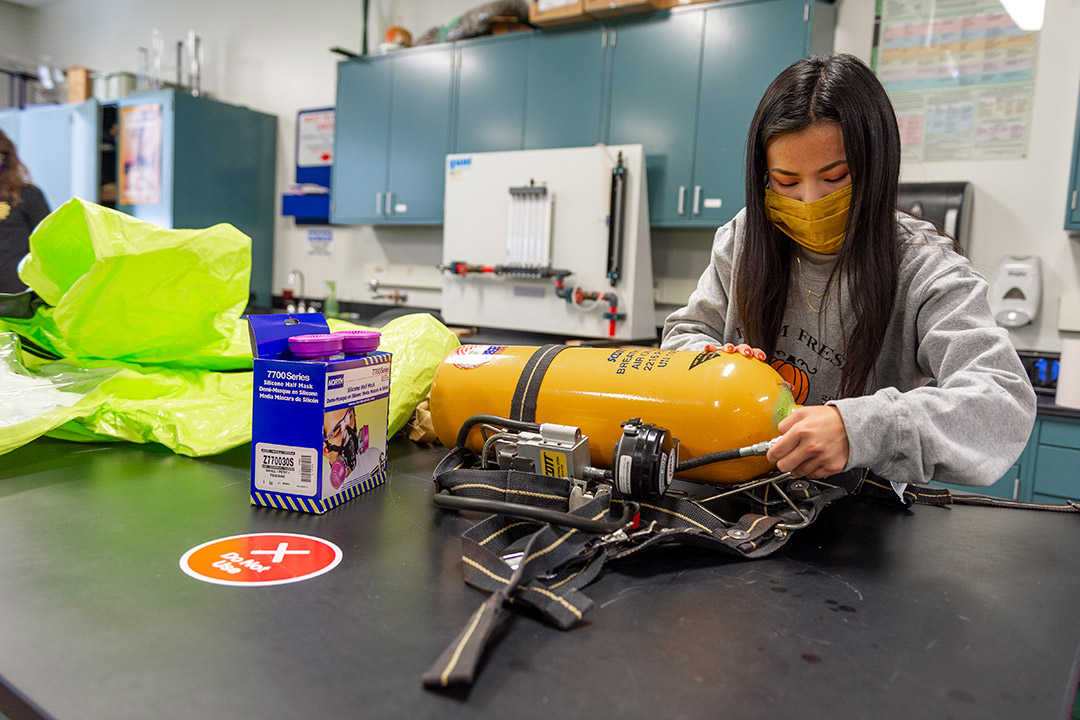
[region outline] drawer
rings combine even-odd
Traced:
[[[1004,476],[993,484],[985,487],[956,485],[941,483],[932,483],[936,486],[939,485],[946,488],[955,493],[972,493],[980,495],[986,495],[1011,500],[1018,500],[1020,469],[1020,464],[1015,464],[1008,470]]]
[[[1080,422],[1072,422],[1058,419],[1042,418],[1040,422],[1039,436],[1038,440],[1040,445],[1049,445],[1069,448],[1080,449]]]
[[[1052,504],[1058,505],[1065,504],[1068,498],[1058,496],[1036,493],[1032,497],[1032,502]]]
[[[1046,494],[1076,499],[1080,498],[1080,450],[1040,444],[1037,453],[1033,490],[1034,494]]]

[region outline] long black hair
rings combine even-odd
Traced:
[[[21,193],[21,188],[31,183],[28,171],[20,161],[14,144],[4,132],[0,130],[0,201],[5,201],[14,205],[20,201]]]
[[[844,323],[846,360],[842,370],[842,396],[861,395],[875,367],[893,307],[898,275],[898,240],[895,216],[900,164],[900,140],[896,117],[886,91],[868,67],[853,55],[836,54],[800,60],[783,71],[768,87],[753,117],[747,140],[746,185],[746,246],[737,271],[739,324],[745,341],[773,356],[783,319],[796,244],[767,219],[764,202],[767,173],[766,147],[776,136],[801,131],[818,122],[835,122],[841,127],[852,188],[852,198],[845,236],[833,274],[841,270],[848,280],[855,323]]]

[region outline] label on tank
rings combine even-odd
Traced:
[[[455,349],[448,358],[449,362],[456,367],[462,369],[469,369],[479,367],[488,363],[496,356],[502,354],[506,346],[482,345],[464,345]]]
[[[649,372],[660,369],[665,368],[676,351],[648,349],[639,350],[625,349],[616,349],[609,354],[607,361],[613,365],[615,374],[620,375],[632,372]]]

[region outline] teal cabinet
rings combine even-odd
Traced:
[[[418,50],[394,58],[394,80],[392,84],[388,173],[385,221],[408,224],[441,224],[443,215],[445,158],[451,147],[450,117],[453,55],[449,47]]]
[[[346,61],[339,64],[335,129],[334,163],[332,167],[332,186],[331,223],[374,223],[382,219],[385,206],[383,200],[387,182],[391,62],[390,58],[378,58],[368,61]]]
[[[604,105],[605,67],[608,30],[597,25],[580,29],[535,33],[530,37],[523,149],[538,149],[592,146],[601,140]]]
[[[109,103],[118,109],[120,125],[117,174],[122,187],[116,209],[167,228],[202,228],[223,222],[232,224],[252,239],[251,293],[253,305],[270,306],[275,199],[277,118],[272,115],[202,97],[167,90],[137,94]],[[140,154],[148,159],[153,177],[147,184],[145,166],[138,185],[130,166]],[[139,127],[125,132],[125,117],[140,117]]]
[[[1080,107],[1078,107],[1071,166],[1070,179],[1068,188],[1066,214],[1064,228],[1069,231],[1080,231]]]
[[[693,184],[689,202],[689,222],[713,227],[726,223],[744,206],[746,137],[758,102],[771,82],[782,70],[806,55],[808,25],[803,16],[810,6],[785,0],[770,0],[763,2],[717,6],[705,12],[704,43]],[[768,38],[768,52],[761,52],[763,38]]]
[[[768,84],[784,68],[808,54],[831,52],[835,10],[831,5],[811,0],[733,0],[729,2],[674,12],[642,22],[617,26],[611,53],[611,89],[608,143],[642,143],[646,149],[651,224],[655,226],[714,227],[730,220],[743,204],[745,145],[751,118]]]
[[[700,73],[704,12],[694,11],[661,15],[642,22],[621,24],[613,28],[609,45],[612,71],[608,133],[606,140],[609,144],[642,144],[645,150],[650,220],[653,226],[678,224],[688,218],[688,194],[692,182],[698,90]]]
[[[402,51],[385,57],[350,60],[339,64],[335,158],[331,221],[337,223],[441,223],[445,153],[588,146],[597,143],[644,145],[651,221],[654,226],[713,227],[730,219],[743,204],[744,145],[750,119],[768,82],[785,66],[806,55],[831,51],[836,9],[824,0],[730,0],[654,13],[645,19],[635,18],[553,31],[520,33]]]
[[[1069,417],[1040,417],[1036,425],[1037,435],[1033,433],[1033,439],[1036,443],[1031,491],[1033,501],[1061,503],[1064,499],[1080,499],[1080,474],[1077,470],[1080,466],[1080,419]]]
[[[455,90],[455,152],[486,152],[519,150],[523,148],[523,136],[525,121],[526,72],[529,48],[529,35],[519,36],[512,34],[462,43],[457,46]]]
[[[344,61],[338,66],[338,94],[335,128],[335,160],[332,179],[331,223],[439,224],[442,220],[444,158],[450,149],[450,118],[453,54],[451,46],[406,50],[390,56]]]
[[[0,127],[14,143],[21,161],[27,168],[34,184],[42,190],[50,209],[54,209],[73,197],[79,197],[94,202],[98,200],[99,166],[97,160],[97,139],[99,131],[99,106],[95,99],[78,104],[32,106],[25,109],[14,109],[0,112]]]
[[[1040,411],[1027,444],[1019,459],[1001,479],[989,487],[978,487],[940,484],[953,490],[1022,501],[1059,504],[1068,499],[1080,500],[1080,473],[1076,472],[1080,464],[1080,418],[1051,406]]]

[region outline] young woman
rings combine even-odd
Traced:
[[[715,234],[711,260],[686,306],[670,315],[664,327],[663,349],[701,349],[709,345],[742,344],[745,352],[756,346],[792,385],[802,406],[778,425],[782,436],[767,456],[779,469],[804,477],[819,478],[862,467],[896,483],[937,481],[982,486],[997,481],[1021,453],[1033,425],[1036,401],[1031,385],[1005,330],[995,325],[986,300],[987,283],[933,226],[896,209],[901,152],[897,121],[887,94],[870,69],[852,55],[837,55],[801,60],[783,71],[767,89],[752,121],[747,144],[746,208]]]
[[[30,182],[29,174],[18,158],[15,147],[6,134],[0,131],[0,293],[16,293],[27,289],[17,275],[17,264],[29,251],[28,239],[31,233],[49,211],[46,201],[41,191]]]

